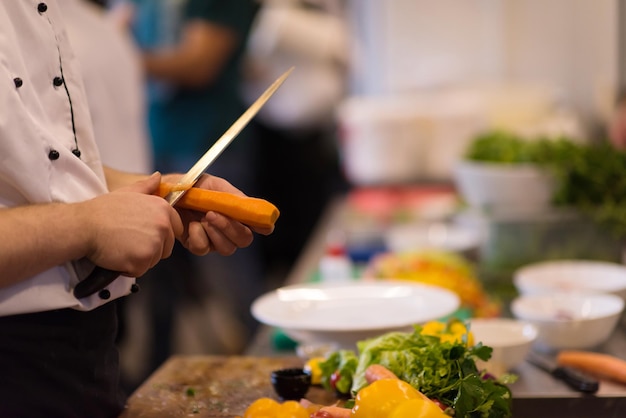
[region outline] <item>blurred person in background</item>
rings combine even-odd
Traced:
[[[273,97],[259,113],[254,122],[259,141],[257,160],[259,179],[259,192],[281,208],[280,228],[275,231],[275,235],[260,242],[270,275],[280,282],[297,259],[325,208],[334,196],[347,190],[347,185],[340,167],[335,111],[337,106],[347,94],[351,40],[346,14],[345,0],[263,0],[247,49],[246,62],[245,95],[250,103],[274,79],[291,66],[296,66],[286,86]]]
[[[101,0],[64,0],[60,4],[67,26],[68,35],[80,64],[98,147],[103,162],[113,168],[130,172],[147,174],[153,172],[152,150],[147,130],[143,71],[138,50],[129,34],[109,15]]]
[[[113,4],[114,10],[123,7],[130,11],[129,27],[141,51],[143,67],[147,77],[148,121],[156,170],[186,172],[246,109],[240,97],[241,62],[250,29],[258,8],[255,0],[126,0]],[[255,244],[226,261],[212,255],[201,257],[190,255],[177,246],[169,259],[148,272],[152,334],[151,370],[157,367],[173,353],[175,319],[183,303],[188,307],[192,301],[200,310],[222,315],[222,320],[211,323],[207,313],[195,327],[195,336],[211,335],[210,341],[200,341],[201,352],[224,353],[240,353],[254,333],[257,324],[250,312],[250,303],[264,291],[263,267]],[[254,143],[250,128],[245,128],[207,171],[228,179],[249,194],[254,194],[256,173],[253,167]],[[219,277],[219,281],[209,281],[208,277]]]

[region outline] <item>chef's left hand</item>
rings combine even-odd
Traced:
[[[182,236],[176,238],[190,251],[197,255],[204,255],[213,251],[225,256],[231,255],[239,248],[244,248],[250,245],[254,238],[253,231],[264,235],[272,234],[274,228],[257,228],[253,229],[243,224],[217,212],[211,211],[204,213],[190,210],[178,209],[185,227]],[[243,192],[235,187],[226,180],[215,176],[204,174],[194,185],[194,187],[231,193],[242,196],[246,196]],[[164,176],[163,181],[176,183],[179,177],[174,175]]]

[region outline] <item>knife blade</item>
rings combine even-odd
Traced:
[[[206,170],[221,154],[250,121],[290,75],[295,67],[291,67],[270,85],[259,97],[224,133],[209,149],[179,180],[173,188],[174,189],[164,197],[173,207],[195,183]],[[91,273],[74,287],[73,294],[77,299],[87,297],[103,289],[118,277],[122,273],[96,266]]]
[[[173,206],[177,202],[188,189],[192,187],[199,178],[204,172],[215,160],[241,131],[258,112],[292,72],[295,67],[292,67],[281,75],[227,130],[214,144],[189,170],[178,182],[174,189],[179,189],[171,192],[164,198]]]
[[[564,382],[573,389],[580,392],[591,394],[597,392],[599,388],[599,381],[591,376],[572,368],[558,365],[556,361],[544,355],[531,351],[526,358],[527,361],[541,370]]]

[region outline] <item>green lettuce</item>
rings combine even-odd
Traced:
[[[353,363],[357,356],[348,354],[349,350],[343,350],[341,354],[333,353],[323,365],[323,375],[334,372],[333,368],[341,364],[340,358],[343,359],[345,378],[344,382],[351,381],[350,393],[354,395],[367,384],[364,373],[370,364],[382,364],[399,377],[430,398],[438,400],[455,411],[455,417],[500,418],[511,417],[511,393],[506,384],[514,381],[516,376],[506,375],[498,379],[488,376],[477,369],[475,359],[487,360],[491,357],[492,348],[479,344],[468,348],[464,343],[441,342],[438,337],[421,334],[421,326],[416,325],[413,333],[391,332],[372,339],[361,341],[356,345],[359,353],[357,362]],[[356,364],[353,375],[348,377],[348,371]]]
[[[355,353],[350,350],[340,350],[334,352],[324,361],[319,363],[320,368],[322,375],[321,382],[322,386],[328,390],[335,390],[341,394],[347,395],[350,394],[350,390],[353,382],[353,378],[358,364],[358,359]],[[333,387],[331,380],[334,373],[338,373],[339,377],[335,382]]]

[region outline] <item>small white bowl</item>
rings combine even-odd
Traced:
[[[493,349],[491,358],[486,362],[478,360],[477,365],[480,369],[484,368],[490,373],[496,376],[509,372],[518,366],[523,363],[538,335],[538,331],[536,327],[529,322],[508,318],[475,318],[470,320],[470,330],[474,336],[475,343],[481,342],[483,345],[491,347]]]
[[[505,213],[522,214],[539,213],[551,207],[551,203],[556,185],[554,178],[548,172],[533,164],[518,164],[492,163],[462,160],[455,166],[454,175],[454,182],[460,194],[470,207],[491,213]]]
[[[515,271],[513,281],[516,288],[520,294],[536,294],[572,291],[616,294],[626,300],[626,266],[617,263],[587,260],[556,260],[535,263],[526,265]]]
[[[610,337],[616,326],[624,307],[624,300],[620,297],[612,294],[568,292],[560,293],[533,295],[522,295],[512,301],[511,306],[511,311],[515,317],[530,322],[538,328],[539,332],[535,345],[539,349],[543,351],[552,351],[564,349],[590,349],[598,346],[604,342]]]

